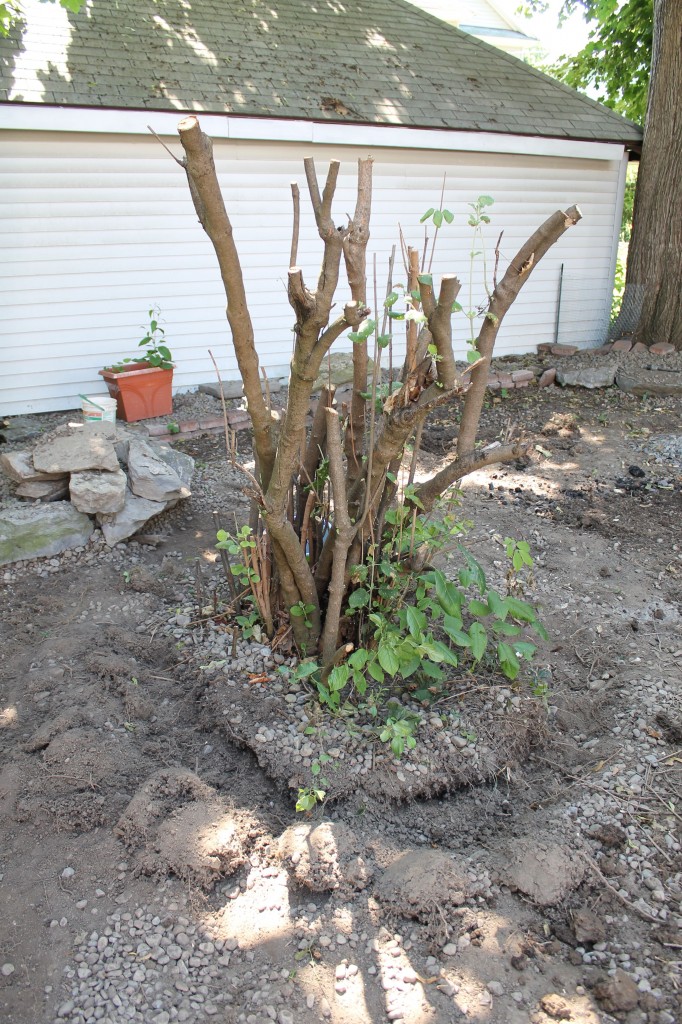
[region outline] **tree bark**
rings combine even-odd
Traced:
[[[623,303],[616,327],[622,334],[636,327],[635,336],[646,343],[669,342],[682,350],[682,214],[680,210],[680,198],[682,194],[682,3],[678,0],[655,0],[652,67],[642,155],[637,183]]]
[[[268,485],[274,458],[271,417],[262,393],[258,360],[252,323],[249,312],[240,261],[234,241],[232,228],[223,200],[214,164],[212,141],[203,132],[196,117],[191,115],[179,122],[178,131],[185,154],[184,164],[191,194],[199,221],[214,246],[227,298],[227,317],[231,329],[235,352],[254,430],[254,441],[264,489]]]

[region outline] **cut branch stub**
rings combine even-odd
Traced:
[[[582,216],[578,207],[574,205],[564,212],[559,210],[552,214],[526,241],[509,265],[503,277],[495,287],[475,345],[482,358],[471,374],[471,385],[464,401],[456,454],[461,458],[473,451],[486,389],[489,369],[498,332],[504,317],[535,268],[546,253],[568,228],[578,223]]]
[[[366,269],[366,251],[370,235],[369,229],[372,194],[372,159],[358,160],[358,189],[355,211],[343,244],[343,250],[348,280],[353,300],[364,307],[367,299]],[[347,462],[347,473],[350,486],[360,476],[362,469],[361,457],[363,449],[365,426],[365,400],[362,396],[367,392],[368,380],[368,364],[367,341],[363,339],[353,345],[353,390],[344,446]]]
[[[225,207],[216,172],[211,139],[202,132],[197,118],[192,115],[180,121],[178,128],[181,143],[185,152],[185,168],[192,198],[201,224],[211,241],[217,256],[227,300],[227,317],[231,329],[235,352],[254,429],[254,441],[264,489],[268,484],[274,460],[274,448],[271,430],[271,419],[261,388],[259,366],[252,323],[247,302],[240,260],[233,237],[232,226]]]

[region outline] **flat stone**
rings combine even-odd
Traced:
[[[653,354],[658,355],[665,355],[672,354],[676,351],[675,346],[669,343],[662,342],[658,342],[653,344],[649,347],[649,351]]]
[[[222,381],[222,396],[225,400],[242,398],[244,394],[243,384],[241,380],[235,381]],[[202,384],[198,386],[198,391],[219,399],[221,398],[221,385],[216,382],[214,383]],[[271,394],[279,392],[281,389],[280,381],[277,377],[272,380],[268,379],[268,389]],[[266,390],[265,382],[261,380],[261,389],[265,394]]]
[[[188,491],[183,497],[189,497],[191,484],[195,466],[195,460],[185,453],[174,448],[168,443],[154,441],[149,444],[153,450],[170,468],[180,478],[181,486]]]
[[[612,346],[612,351],[628,352],[632,349],[633,345],[632,338],[622,338],[615,341]]]
[[[556,377],[557,382],[564,386],[572,386],[593,389],[613,386],[616,374],[616,364],[612,362],[606,362],[596,366],[577,368],[557,368]]]
[[[557,372],[556,367],[551,367],[544,371],[539,378],[538,387],[543,388],[547,387],[555,383]]]
[[[533,380],[535,376],[534,371],[527,369],[512,371],[512,380],[515,385],[521,382],[529,382]]]
[[[537,352],[540,354],[550,354],[553,347],[552,343],[539,343],[536,347]]]
[[[41,473],[35,469],[31,453],[27,451],[15,451],[0,454],[0,467],[9,478],[15,482],[19,483],[41,481],[63,478],[64,473]]]
[[[24,441],[42,435],[43,429],[39,421],[35,416],[27,415],[25,416],[17,416],[9,418],[9,425],[2,428],[2,432],[5,436],[8,442]]]
[[[134,494],[127,488],[123,508],[119,512],[112,514],[97,514],[97,520],[101,527],[106,543],[112,546],[132,536],[139,530],[152,518],[158,515],[168,507],[168,502],[154,501]]]
[[[159,453],[158,446],[154,448],[147,442],[135,439],[130,441],[128,453],[128,472],[130,489],[136,496],[156,502],[166,502],[190,496],[189,488],[183,483],[179,475]]]
[[[71,501],[75,508],[82,512],[94,514],[98,513],[115,513],[121,511],[125,503],[126,487],[126,474],[118,467],[114,472],[98,471],[85,471],[71,474],[69,487]]]
[[[642,342],[636,342],[630,351],[632,355],[649,353],[648,347]]]
[[[18,497],[28,500],[39,500],[45,502],[60,500],[68,495],[69,489],[69,477],[65,475],[58,478],[42,481],[26,481],[18,486],[15,493]]]
[[[311,391],[316,392],[327,386],[331,378],[331,383],[337,386],[353,382],[353,352],[343,353],[337,352],[324,359],[322,369]],[[368,358],[368,375],[373,371],[373,361]]]
[[[619,368],[615,380],[618,387],[625,392],[640,396],[647,394],[666,396],[682,394],[682,372],[658,370],[648,370],[630,366]]]
[[[118,461],[112,440],[115,435],[115,425],[100,422],[98,423],[70,424],[59,427],[40,440],[33,451],[33,461],[36,471],[48,473],[67,473],[95,469],[114,471],[118,469]]]
[[[20,560],[52,556],[65,550],[86,544],[93,532],[93,525],[89,517],[77,511],[69,502],[61,501],[50,504],[25,506],[3,510],[0,514],[0,564],[6,564]]]
[[[561,356],[570,356],[576,354],[579,350],[577,346],[562,344],[556,344],[551,346],[550,352],[554,355]]]
[[[505,853],[504,879],[510,887],[523,893],[540,906],[553,906],[561,902],[565,896],[580,884],[585,870],[583,862],[566,847],[558,844],[545,835],[539,833],[533,837],[511,840]]]

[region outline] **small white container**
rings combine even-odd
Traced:
[[[116,399],[112,398],[108,395],[97,395],[93,396],[81,396],[83,417],[86,422],[93,422],[104,421],[113,423],[116,421],[117,403]]]

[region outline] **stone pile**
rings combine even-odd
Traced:
[[[670,343],[657,343],[648,347],[630,337],[624,337],[594,349],[586,349],[571,345],[543,343],[537,345],[538,362],[529,368],[510,367],[507,371],[502,365],[509,357],[504,357],[493,365],[488,377],[487,388],[493,393],[512,389],[527,388],[535,381],[540,389],[556,384],[566,387],[579,387],[592,389],[616,386],[631,394],[682,395],[682,374],[677,350]]]
[[[165,444],[151,440],[119,424],[105,423],[74,424],[59,427],[39,439],[32,450],[13,451],[0,455],[0,468],[16,484],[15,497],[32,504],[0,509],[0,564],[54,554],[87,543],[98,525],[109,547],[130,537],[151,519],[189,496],[195,460]]]

